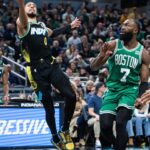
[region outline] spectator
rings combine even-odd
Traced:
[[[73,76],[78,76],[78,72],[77,65],[75,61],[71,60],[69,63],[69,68],[72,70]]]
[[[88,104],[88,102],[89,98],[94,94],[95,90],[94,82],[92,80],[88,80],[86,83],[85,90],[85,94],[84,98]]]
[[[77,48],[79,50],[81,50],[81,40],[78,34],[78,31],[77,30],[73,30],[72,32],[72,36],[68,39],[67,44],[68,49],[70,45],[74,44]]]
[[[79,91],[78,90],[76,85],[72,83],[73,88],[76,92],[76,98],[77,98],[75,110],[70,124],[70,129],[71,137],[73,138],[77,137],[76,138],[78,137],[78,141],[80,142],[76,142],[75,145],[78,146],[80,145],[83,146],[85,145],[84,137],[85,133],[85,123],[86,123],[84,119],[84,116],[82,114],[82,110],[83,108],[86,104],[86,102],[82,99]]]
[[[75,19],[75,15],[74,17],[73,12],[71,6],[68,6],[66,10],[66,11],[62,16],[63,21],[65,21],[67,17],[70,17],[71,21],[71,22]]]
[[[60,54],[61,50],[61,47],[59,45],[59,41],[58,40],[54,40],[53,43],[52,47],[51,48],[52,52],[52,56],[56,57]]]
[[[93,126],[95,139],[95,146],[97,147],[101,147],[101,144],[99,139],[100,135],[100,122],[99,111],[101,107],[102,103],[102,95],[105,89],[104,83],[101,82],[100,84],[100,82],[96,84],[95,89],[95,94],[94,92],[93,96],[90,97],[88,103],[88,112],[90,117],[88,121],[88,125],[91,126]]]
[[[127,126],[128,138],[129,138],[128,141],[128,146],[134,146],[134,138],[133,140],[134,136],[133,125],[132,119],[128,121]]]
[[[0,82],[3,87],[3,99],[4,105],[7,105],[9,102],[9,73],[11,69],[10,65],[6,64],[8,65],[4,64],[4,61],[2,57],[3,53],[2,49],[0,49]]]
[[[80,96],[83,98],[84,91],[84,87],[82,86],[84,86],[81,82],[80,78],[79,77],[75,77],[73,80],[75,83],[77,87],[79,92],[80,92]]]
[[[78,50],[75,44],[71,44],[67,50],[66,51],[66,55],[69,60],[73,59],[74,58],[78,55]]]
[[[145,136],[146,136],[148,141],[149,147],[150,149],[150,106],[149,104],[149,108],[146,120],[145,121],[145,127],[144,125],[145,132]]]
[[[149,105],[145,105],[142,110],[135,109],[134,111],[134,115],[131,120],[129,120],[127,124],[127,128],[129,139],[130,146],[131,145],[133,145],[133,140],[134,132],[133,127],[135,124],[135,132],[136,138],[138,141],[138,145],[139,147],[142,143],[144,135],[143,126],[144,123],[145,125],[146,117],[147,119]],[[146,130],[145,134],[147,132]]]
[[[145,123],[148,113],[149,106],[147,103],[141,110],[135,109],[134,113],[135,115],[135,124],[136,132],[136,136],[138,140],[139,145],[142,145],[143,147],[143,136],[144,138],[143,124],[145,127],[144,123],[145,125],[144,121]]]

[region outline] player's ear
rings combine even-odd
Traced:
[[[134,34],[138,34],[138,29],[136,28],[134,28],[133,32]]]

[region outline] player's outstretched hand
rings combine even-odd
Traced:
[[[140,97],[142,98],[137,99],[135,103],[135,107],[139,109],[141,109],[146,103],[150,102],[150,90],[148,90]]]
[[[102,56],[108,57],[112,55],[112,53],[113,53],[111,49],[112,49],[111,46],[111,44],[109,43],[104,43],[102,47],[100,52]]]
[[[71,27],[72,29],[77,28],[81,25],[81,21],[76,17],[71,23]]]
[[[140,109],[142,109],[143,105],[140,98],[138,98],[135,103],[135,105],[134,103],[135,108]]]
[[[141,97],[141,102],[144,104],[148,103],[149,101],[150,103],[150,89],[146,91]]]

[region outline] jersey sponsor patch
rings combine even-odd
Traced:
[[[140,51],[136,51],[135,54],[138,55],[140,54]]]

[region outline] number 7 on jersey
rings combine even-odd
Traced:
[[[122,82],[126,82],[126,79],[130,72],[130,69],[125,68],[121,68],[121,73],[125,73],[124,74],[120,81]]]

